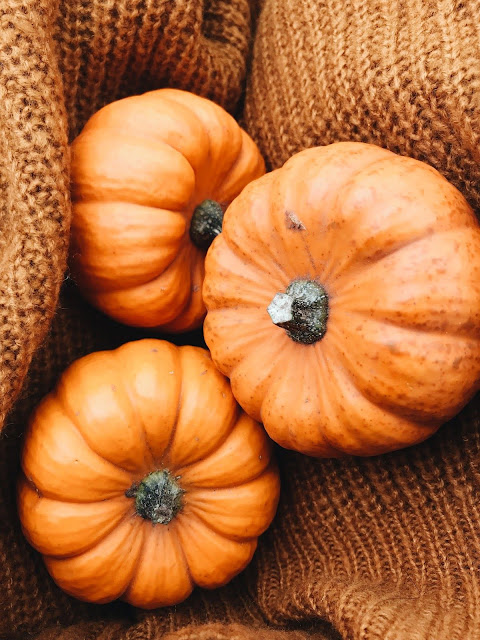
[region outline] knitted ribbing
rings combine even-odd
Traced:
[[[478,20],[480,2],[451,0],[317,0],[264,0],[258,24],[251,72],[247,92],[245,122],[272,167],[279,167],[292,154],[304,148],[344,140],[354,140],[374,143],[399,153],[427,161],[438,169],[461,190],[475,208],[480,211],[480,25]]]
[[[264,615],[273,623],[326,617],[348,640],[448,640],[480,638],[479,600],[480,596],[480,514],[474,499],[480,490],[478,468],[480,415],[478,397],[457,419],[424,445],[369,461],[317,462],[287,453],[283,461],[285,477],[279,515],[267,537],[266,552],[259,557],[258,597]],[[431,163],[454,183],[480,214],[480,29],[478,19],[480,3],[451,0],[321,0],[263,0],[257,27],[251,69],[248,80],[244,121],[272,169],[282,165],[291,155],[307,147],[343,140],[364,140]],[[262,578],[274,566],[274,579]]]
[[[214,100],[229,110],[235,109],[242,90],[251,33],[249,0],[60,0],[56,23],[55,37],[60,67],[64,78],[65,96],[71,138],[78,133],[92,113],[113,100],[164,86],[171,86],[191,91]]]
[[[478,396],[457,418],[426,443],[400,452],[365,460],[319,461],[289,453],[282,456],[283,492],[280,509],[272,529],[267,532],[263,554],[259,558],[257,593],[261,609],[270,622],[280,625],[286,621],[312,620],[312,616],[327,619],[345,638],[353,640],[474,640],[480,637],[480,511],[474,497],[480,492],[480,476],[478,462],[480,458],[480,400]]]
[[[271,622],[310,619],[317,616],[326,618],[348,639],[450,640],[480,637],[479,601],[480,595],[480,514],[474,499],[480,489],[478,467],[480,414],[478,397],[457,419],[424,445],[369,461],[323,462],[287,455],[284,460],[287,477],[278,519],[267,535],[271,543],[260,559],[260,576],[273,564],[277,568],[275,583],[259,580],[258,593],[262,610]],[[367,141],[431,163],[459,188],[480,214],[480,52],[479,1],[423,0],[322,0],[264,0],[258,23],[248,84],[244,120],[271,167],[281,166],[291,155],[304,148],[344,140]]]

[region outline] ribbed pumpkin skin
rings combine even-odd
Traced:
[[[262,427],[243,412],[234,400],[228,381],[216,370],[207,351],[194,346],[177,347],[165,341],[147,339],[126,344],[114,351],[94,353],[75,362],[62,376],[57,387],[40,403],[31,420],[22,451],[22,472],[18,487],[18,509],[25,537],[43,555],[48,570],[61,589],[82,600],[103,603],[119,598],[144,609],[172,605],[185,599],[196,585],[210,589],[225,584],[249,563],[257,545],[257,537],[268,527],[274,515],[279,497],[279,477],[272,455],[271,444]],[[148,474],[159,469],[168,469],[184,491],[182,510],[167,524],[155,524],[139,515],[128,492]]]
[[[270,436],[282,446],[322,458],[351,454],[369,456],[419,443],[460,410],[480,387],[480,230],[476,218],[462,195],[431,167],[380,148],[359,143],[338,143],[300,152],[279,169],[248,185],[226,212],[222,234],[213,243],[207,255],[204,297],[208,311],[204,327],[205,338],[217,367],[231,379],[233,393],[246,412],[263,423]],[[329,298],[329,313],[324,337],[310,346],[293,341],[283,328],[274,325],[267,310],[275,295],[297,279],[310,279],[323,285]]]
[[[73,277],[85,297],[96,307],[119,322],[140,327],[157,327],[174,333],[198,327],[206,314],[201,294],[203,280],[205,251],[196,248],[189,239],[189,224],[194,208],[206,199],[213,199],[223,205],[229,204],[245,185],[265,172],[264,162],[255,144],[230,115],[215,103],[190,93],[173,89],[162,89],[137,96],[129,97],[107,105],[93,116],[71,145],[71,178],[73,213],[71,236],[70,267]]]

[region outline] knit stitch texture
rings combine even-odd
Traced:
[[[156,611],[142,611],[118,602],[100,606],[82,603],[61,592],[49,577],[39,554],[26,544],[16,513],[15,488],[22,434],[31,410],[73,360],[94,350],[112,348],[146,333],[115,324],[82,302],[69,279],[63,285],[70,219],[68,188],[68,145],[94,111],[112,100],[162,86],[174,86],[205,95],[240,116],[245,75],[249,68],[244,121],[261,148],[270,167],[280,166],[292,153],[309,146],[350,139],[373,142],[432,163],[480,210],[480,97],[480,1],[434,0],[154,0],[7,0],[0,6],[0,252],[0,421],[5,424],[0,440],[0,639],[9,640],[478,640],[480,629],[480,398],[475,398],[457,418],[420,446],[371,459],[317,460],[278,449],[283,491],[274,524],[262,537],[251,565],[228,586],[211,592],[198,589],[182,605]],[[201,332],[172,338],[176,342],[203,345]],[[254,19],[257,25],[252,58],[248,58]]]
[[[435,0],[263,0],[263,8],[259,19],[246,101],[245,120],[248,129],[259,145],[271,168],[279,167],[293,154],[305,148],[345,140],[369,142],[427,162],[436,168],[458,187],[476,210],[480,210],[480,53],[480,24],[476,18],[480,6],[477,1]]]

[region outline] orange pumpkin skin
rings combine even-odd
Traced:
[[[70,270],[83,295],[93,305],[119,322],[133,326],[157,328],[172,332],[181,332],[200,326],[205,314],[201,291],[204,273],[205,248],[200,248],[191,241],[190,226],[193,211],[207,199],[221,204],[220,213],[240,192],[245,185],[265,172],[264,162],[255,144],[230,115],[215,103],[190,93],[173,89],[161,89],[111,103],[92,116],[71,146],[71,184],[73,213],[71,232]]]
[[[279,169],[248,185],[226,212],[222,234],[213,243],[207,255],[204,297],[208,310],[204,328],[205,339],[217,367],[231,379],[233,393],[246,412],[263,423],[270,436],[281,446],[319,457],[336,457],[348,454],[367,456],[402,448],[424,440],[461,409],[480,387],[480,230],[476,218],[462,195],[430,166],[374,146],[358,143],[339,143],[300,152]],[[301,295],[286,292],[292,281],[324,290],[309,307],[309,321],[319,322],[313,341],[306,345]]]
[[[34,413],[27,431],[22,454],[22,472],[18,486],[18,508],[24,534],[30,543],[43,554],[48,571],[59,586],[73,596],[86,601],[104,603],[119,598],[144,609],[172,605],[185,599],[196,585],[210,589],[225,584],[249,563],[257,545],[257,537],[268,527],[274,515],[279,497],[279,478],[265,430],[238,408],[227,381],[215,368],[207,351],[196,347],[177,347],[165,341],[147,339],[126,344],[114,351],[94,353],[75,362],[62,376],[56,389],[43,400]]]

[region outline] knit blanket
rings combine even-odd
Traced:
[[[238,117],[260,147],[269,168],[277,167],[302,148],[343,140],[367,141],[430,163],[457,186],[478,213],[480,208],[480,2],[453,0],[195,0],[7,0],[0,5],[0,419],[4,429],[0,438],[0,635],[1,639],[82,640],[471,640],[480,638],[480,405],[478,397],[425,444],[371,459],[317,460],[278,448],[283,490],[276,519],[262,537],[251,565],[227,586],[214,591],[197,590],[180,606],[146,612],[118,602],[106,605],[84,604],[64,594],[51,580],[38,553],[29,546],[21,533],[15,498],[21,440],[31,410],[72,360],[94,350],[112,348],[145,334],[110,321],[81,300],[66,271],[70,221],[69,180],[69,143],[94,111],[118,98],[165,86],[183,88],[212,99]],[[173,338],[177,344],[204,344],[201,331]]]

